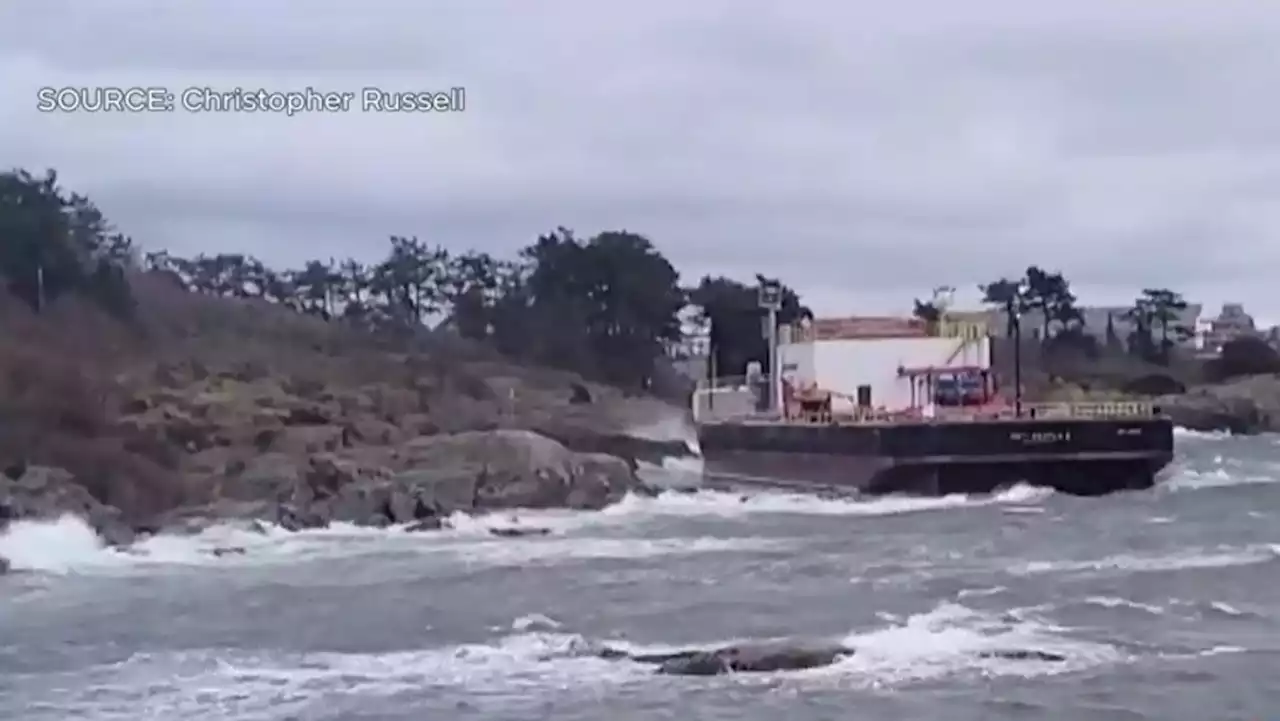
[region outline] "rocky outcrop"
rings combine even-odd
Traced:
[[[297,529],[341,522],[378,526],[412,523],[417,531],[440,527],[442,519],[456,512],[472,512],[514,508],[551,508],[600,509],[641,485],[628,462],[608,455],[575,452],[550,438],[525,430],[494,430],[423,436],[393,446],[344,448],[307,453],[270,452],[246,457],[224,452],[208,455],[207,478],[217,500],[204,506],[182,509],[161,520],[163,526],[188,525],[210,519],[257,518]]]
[[[605,659],[624,659],[636,662],[655,665],[657,673],[669,675],[706,676],[734,673],[789,671],[816,668],[830,665],[855,654],[857,649],[839,644],[818,644],[798,642],[774,642],[770,643],[749,643],[715,647],[698,648],[661,653],[633,653],[606,645],[597,654]],[[1059,654],[1033,649],[997,649],[977,653],[976,658],[1047,662],[1062,662],[1067,659]]]
[[[123,545],[132,541],[136,532],[181,531],[195,532],[213,523],[237,520],[271,522],[295,530],[342,522],[374,526],[409,523],[414,531],[437,530],[451,514],[517,508],[560,508],[598,509],[617,501],[641,483],[630,464],[616,457],[572,451],[556,441],[530,431],[498,430],[417,437],[396,446],[301,451],[293,452],[240,453],[231,448],[209,449],[201,454],[204,476],[190,480],[205,488],[209,501],[174,509],[137,528],[124,524],[120,510],[99,502],[65,470],[30,466],[16,480],[0,476],[0,527],[8,521],[30,518],[55,518],[67,513],[85,518],[108,544]],[[501,536],[541,535],[546,529],[521,529]]]
[[[134,531],[121,518],[120,510],[98,501],[68,473],[60,469],[32,466],[14,470],[17,478],[0,474],[0,529],[13,521],[31,518],[55,518],[68,514],[80,517],[90,524],[106,542],[113,544],[125,544],[133,541]]]
[[[1235,434],[1251,434],[1280,431],[1280,376],[1260,375],[1242,378],[1220,384],[1196,386],[1181,394],[1161,396],[1154,401],[1162,410],[1170,415],[1176,425],[1199,431],[1226,431]]]
[[[201,529],[212,522],[249,518],[301,529],[339,521],[370,525],[407,524],[418,532],[440,528],[449,514],[521,507],[598,509],[641,487],[636,471],[641,462],[660,463],[664,457],[691,453],[685,442],[632,437],[625,429],[680,415],[681,411],[656,400],[625,397],[618,391],[553,372],[494,363],[449,361],[431,356],[351,353],[350,357],[314,356],[315,375],[279,374],[265,363],[234,362],[217,367],[196,361],[158,361],[118,377],[98,420],[25,458],[22,443],[1,450],[0,465],[11,464],[8,477],[0,480],[0,520],[70,514],[84,516],[110,543],[127,543],[135,532]],[[150,464],[145,486],[131,483],[130,465],[122,462],[108,472],[86,452],[102,448],[143,458]],[[61,453],[79,476],[55,468],[25,467],[38,459],[58,461]]]

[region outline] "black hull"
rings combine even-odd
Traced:
[[[698,429],[708,486],[760,486],[873,495],[900,494],[931,496],[992,493],[1022,482],[1074,495],[1091,496],[1153,487],[1160,472],[1173,460],[1172,425],[1166,418],[1127,420],[1043,421],[862,426],[813,426],[759,423],[707,424]]]

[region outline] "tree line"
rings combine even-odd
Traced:
[[[651,389],[658,360],[682,339],[681,311],[692,306],[711,339],[711,366],[717,376],[738,376],[754,361],[769,373],[769,357],[757,295],[758,285],[777,281],[783,290],[778,323],[791,323],[810,313],[795,290],[776,279],[757,274],[748,284],[725,276],[705,276],[692,286],[682,286],[676,269],[645,236],[622,229],[581,239],[564,227],[542,235],[508,259],[473,250],[458,251],[411,236],[390,236],[385,257],[375,262],[346,259],[311,260],[289,269],[272,268],[250,254],[226,253],[180,257],[163,251],[145,252],[112,225],[88,197],[61,188],[55,170],[38,175],[21,169],[0,173],[0,273],[11,294],[38,310],[71,294],[87,299],[123,319],[132,319],[138,307],[128,278],[138,271],[162,275],[189,292],[228,298],[257,298],[300,313],[378,333],[415,333],[438,327],[488,345],[515,359],[565,369],[628,388]],[[1001,278],[980,286],[984,304],[1022,315],[1045,343],[1073,344],[1096,352],[1096,333],[1084,333],[1085,318],[1064,274],[1032,265],[1018,278]],[[1180,321],[1188,303],[1174,290],[1146,288],[1129,308],[1108,320],[1104,335],[1108,345],[1153,362],[1168,364],[1174,346],[1193,332]],[[917,299],[914,313],[925,320],[936,320],[940,309]],[[1120,339],[1114,324],[1122,318],[1131,331]]]
[[[1073,346],[1092,354],[1099,352],[1095,336],[1085,332],[1086,321],[1069,281],[1061,271],[1049,271],[1033,264],[1018,278],[1003,277],[979,286],[983,304],[1003,313],[1006,336],[1038,337],[1045,345]],[[1167,365],[1177,344],[1191,337],[1194,331],[1181,321],[1188,304],[1181,294],[1165,288],[1149,288],[1143,290],[1130,307],[1108,316],[1103,334],[1107,346],[1148,361]],[[936,320],[939,313],[933,302],[916,299],[914,314],[927,321]],[[1129,330],[1122,339],[1116,327],[1116,321],[1123,321]],[[1026,327],[1029,319],[1039,327]]]
[[[143,252],[129,237],[117,232],[88,197],[63,190],[53,169],[39,175],[20,169],[0,174],[0,273],[12,294],[37,310],[72,294],[95,302],[122,319],[132,319],[138,308],[128,280],[131,273],[144,271],[161,275],[189,292],[228,298],[256,298],[304,314],[378,333],[415,333],[436,327],[491,346],[513,358],[574,371],[625,387],[650,388],[656,363],[682,336],[680,312],[692,303],[710,332],[719,370],[726,375],[743,373],[749,361],[768,362],[754,287],[725,277],[703,277],[696,286],[682,288],[677,271],[646,236],[625,230],[604,232],[584,239],[563,227],[542,235],[508,259],[473,250],[460,252],[411,236],[392,236],[382,261],[316,259],[290,269],[275,269],[249,254],[225,253],[181,257],[164,251]],[[786,287],[780,322],[790,322],[806,311],[794,291]]]

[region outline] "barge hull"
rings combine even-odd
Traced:
[[[1087,496],[1150,488],[1173,458],[1172,424],[1165,418],[1128,420],[1006,421],[974,423],[867,426],[808,426],[793,424],[745,423],[708,424],[699,428],[707,485],[720,487],[759,486],[835,492],[855,492],[870,495],[905,494],[929,496],[990,493],[1021,483],[1051,488],[1064,493]]]

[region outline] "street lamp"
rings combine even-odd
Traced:
[[[764,330],[768,348],[769,367],[767,393],[767,410],[771,413],[777,410],[779,399],[781,395],[778,356],[777,316],[782,304],[782,285],[776,280],[763,280],[758,287],[758,306],[766,312],[766,325]]]

